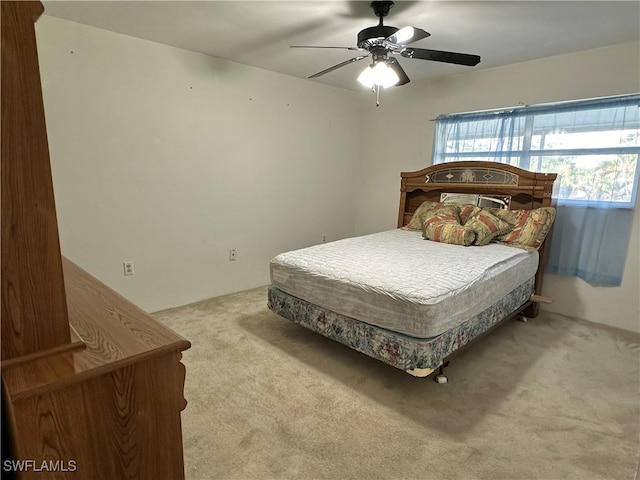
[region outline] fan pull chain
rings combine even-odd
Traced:
[[[380,85],[376,85],[374,89],[376,94],[376,107],[379,107],[380,105]]]

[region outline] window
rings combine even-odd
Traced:
[[[441,116],[437,118],[434,158],[435,163],[464,160],[498,161],[534,171],[557,173],[560,178],[559,204],[628,208],[633,208],[638,187],[640,144],[640,94],[514,108],[508,110],[476,112]]]
[[[633,213],[638,187],[640,144],[640,93],[614,97],[513,108],[508,110],[477,112],[438,116],[433,156],[435,163],[465,160],[498,161],[530,170],[558,174],[560,183],[558,205],[547,270],[557,275],[578,277],[594,285],[621,285],[633,221]]]

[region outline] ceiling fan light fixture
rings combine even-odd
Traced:
[[[381,86],[385,88],[395,85],[399,82],[399,78],[395,71],[388,66],[386,62],[381,61],[367,67],[362,71],[357,80],[360,83],[368,88],[373,88],[373,86]]]
[[[400,64],[392,54],[399,55],[405,58],[420,60],[427,60],[469,66],[476,66],[482,59],[477,55],[412,47],[407,46],[430,36],[429,32],[417,27],[408,26],[400,29],[395,27],[383,24],[383,20],[395,2],[387,0],[371,1],[371,6],[379,20],[378,25],[365,28],[358,33],[356,47],[316,46],[291,46],[297,48],[336,48],[366,52],[325,69],[308,77],[315,78],[368,57],[372,58],[372,64],[362,71],[358,78],[358,82],[368,88],[374,90],[379,97],[380,87],[400,86],[409,83],[410,79]]]

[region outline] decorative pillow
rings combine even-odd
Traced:
[[[400,228],[407,230],[423,230],[423,219],[424,215],[438,208],[443,204],[439,203],[441,202],[425,201],[416,209],[409,223],[405,226]]]
[[[458,215],[458,210],[457,206],[449,204],[451,205],[443,205],[433,210],[427,212],[423,217],[423,222],[422,227],[424,236],[425,229],[432,223],[451,223],[459,225],[460,221]]]
[[[485,209],[498,217],[503,220],[514,226],[517,224],[524,212],[526,212],[529,210],[506,210],[498,208],[485,208]]]
[[[435,221],[430,223],[425,227],[423,235],[426,239],[438,242],[466,246],[472,245],[477,236],[474,231],[462,225],[445,220],[443,221]]]
[[[495,238],[511,231],[512,227],[509,223],[499,218],[495,215],[488,211],[483,209],[468,220],[464,226],[474,231],[476,235],[475,245],[487,245]]]
[[[458,213],[461,225],[465,225],[470,218],[478,213],[483,209],[474,205],[462,205],[462,204],[457,207],[459,208]]]
[[[510,212],[514,215],[509,219],[515,219],[512,230],[496,237],[496,241],[505,244],[531,251],[539,248],[550,230],[555,218],[556,210],[552,207],[541,207],[541,208],[530,210],[515,210]]]

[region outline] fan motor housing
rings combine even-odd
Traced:
[[[372,46],[378,44],[377,40],[381,40],[386,38],[400,30],[396,27],[383,25],[378,25],[372,27],[366,28],[360,31],[357,38],[357,44],[359,48],[367,48],[367,46]]]

